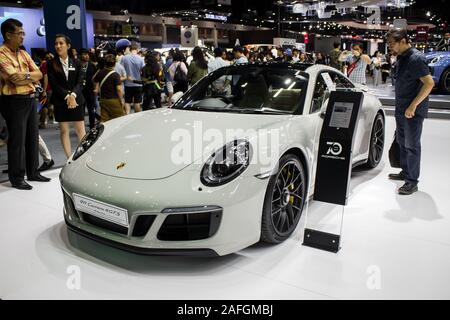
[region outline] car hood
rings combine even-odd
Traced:
[[[430,60],[435,57],[438,56],[443,56],[450,57],[450,52],[446,51],[434,51],[436,52],[432,52],[425,54],[425,57],[429,60]]]
[[[246,138],[256,130],[271,126],[289,119],[291,115],[277,115],[245,114],[210,112],[189,111],[172,109],[158,109],[134,115],[121,125],[108,127],[108,123],[105,124],[105,133],[89,151],[86,164],[90,169],[103,174],[116,177],[132,179],[153,180],[163,179],[175,174],[202,157],[205,161],[216,150],[220,149],[228,142],[237,138]],[[218,135],[224,138],[217,139]],[[194,140],[198,142],[194,146]]]

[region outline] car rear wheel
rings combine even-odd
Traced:
[[[366,166],[370,169],[376,168],[380,162],[382,158],[384,148],[385,140],[385,124],[384,119],[382,115],[378,113],[375,118],[372,130],[371,137],[368,162],[367,162]]]
[[[306,185],[305,172],[302,164],[298,158],[291,154],[287,154],[280,159],[278,172],[270,178],[265,197],[262,216],[261,241],[276,244],[285,241],[294,231],[300,219],[304,207],[306,192]]]
[[[444,71],[441,77],[440,85],[440,89],[442,93],[446,94],[450,94],[450,69],[448,69]]]

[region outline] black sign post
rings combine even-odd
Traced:
[[[348,198],[348,190],[352,166],[352,162],[353,144],[359,113],[362,107],[363,99],[363,93],[350,91],[334,91],[331,92],[320,137],[318,152],[314,194],[313,199],[318,201],[346,206]],[[340,248],[340,235],[333,234],[311,229],[305,229],[305,233],[303,245],[309,246],[320,249],[333,252],[338,252]]]

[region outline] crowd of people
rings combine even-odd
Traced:
[[[207,57],[201,47],[195,47],[189,57],[177,49],[171,49],[163,56],[157,51],[145,51],[136,44],[124,39],[117,41],[115,48],[103,53],[90,48],[78,50],[72,46],[71,39],[65,35],[59,33],[55,38],[54,55],[49,51],[41,51],[37,56],[37,62],[33,61],[23,47],[24,34],[22,23],[14,19],[8,19],[2,25],[2,32],[5,42],[0,53],[3,101],[8,101],[9,97],[8,90],[17,93],[25,92],[34,98],[26,103],[36,103],[39,116],[39,128],[46,128],[49,122],[58,123],[61,143],[66,157],[70,157],[72,150],[70,135],[71,125],[74,129],[79,143],[86,133],[85,124],[85,113],[87,113],[89,129],[94,128],[98,122],[103,122],[135,112],[166,106],[170,107],[180,96],[207,74],[223,67],[235,64],[271,62],[327,64],[348,73],[353,81],[365,84],[366,69],[369,64],[375,66],[372,70],[376,84],[380,83],[381,70],[386,63],[382,55],[376,54],[372,59],[362,53],[362,45],[354,45],[352,54],[343,57],[346,53],[339,50],[339,44],[327,55],[320,53],[306,53],[296,49],[271,48],[267,49],[249,50],[245,47],[237,46],[231,51],[220,48],[214,49],[214,57]],[[0,131],[0,142],[9,141],[9,161],[15,161],[7,171],[13,184],[25,188],[30,188],[23,180],[24,167],[30,170],[29,176],[40,176],[37,172],[48,170],[55,164],[44,141],[37,131],[31,130],[34,121],[28,120],[30,116],[16,113],[9,114],[7,105],[2,113],[11,131],[20,133],[17,142],[14,138],[18,134],[8,134],[5,124]],[[34,167],[37,160],[37,151],[27,152],[27,160],[23,161],[23,155],[19,145],[25,145],[29,148],[39,150],[44,163],[35,172]],[[27,72],[24,79],[18,79],[12,74],[16,71],[23,73],[21,64],[25,64]],[[28,144],[30,132],[37,135],[37,144]],[[19,117],[22,123],[16,128]],[[17,65],[10,62],[17,60]]]
[[[354,43],[350,52],[340,50],[340,43],[334,44],[334,49],[327,54],[318,53],[312,54],[295,49],[272,48],[264,50],[249,50],[238,45],[231,51],[216,47],[213,57],[208,58],[200,47],[195,47],[189,57],[177,49],[170,49],[164,57],[157,51],[143,51],[137,44],[125,39],[117,41],[115,48],[101,53],[93,49],[83,49],[79,51],[73,47],[70,38],[62,34],[55,35],[54,54],[42,51],[36,64],[22,45],[25,35],[22,23],[14,19],[6,19],[1,26],[4,43],[0,48],[1,102],[1,113],[7,125],[0,128],[0,142],[8,144],[8,175],[13,187],[24,190],[33,189],[24,179],[25,172],[29,181],[47,182],[51,180],[39,174],[53,166],[54,162],[43,139],[39,134],[38,127],[45,128],[49,120],[58,123],[61,142],[66,158],[73,154],[69,132],[73,126],[79,143],[86,134],[85,113],[87,109],[89,129],[93,128],[100,122],[104,122],[136,112],[173,105],[180,96],[209,73],[232,64],[242,64],[264,62],[307,63],[325,64],[342,71],[355,83],[367,85],[367,74],[372,73],[375,87],[385,81],[395,63],[395,58],[377,52],[371,57],[364,52],[362,44]],[[214,90],[223,92],[228,80],[221,78],[214,83]],[[42,166],[38,168],[40,154],[44,160]]]

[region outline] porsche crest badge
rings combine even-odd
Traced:
[[[123,169],[126,165],[126,163],[125,162],[121,162],[121,163],[117,165],[116,169],[119,170]]]

